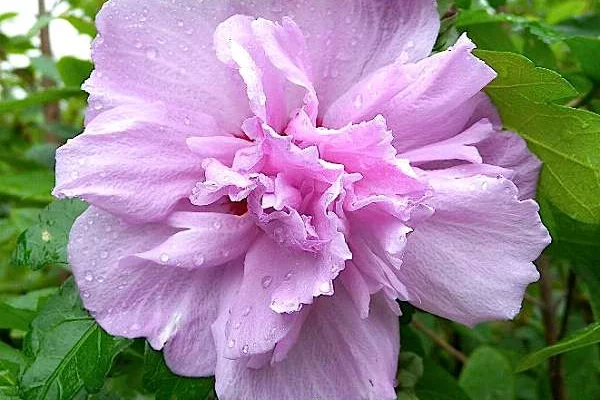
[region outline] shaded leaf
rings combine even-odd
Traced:
[[[475,350],[471,355],[460,375],[459,384],[471,398],[479,400],[512,400],[515,396],[515,377],[509,361],[498,351],[492,347],[484,346]]]
[[[60,200],[54,202],[40,212],[37,223],[22,233],[19,238],[13,259],[14,264],[20,266],[29,266],[36,271],[49,264],[67,264],[67,249],[69,233],[74,220],[88,207],[84,202],[77,200]]]
[[[103,331],[83,309],[76,287],[72,279],[64,284],[59,293],[49,300],[32,323],[32,330],[25,343],[26,354],[33,360],[24,373],[21,379],[21,389],[26,400],[71,399],[83,389],[89,393],[98,392],[103,386],[105,377],[112,365],[114,359],[123,349],[129,345],[130,341],[122,338],[112,337]]]
[[[35,312],[30,310],[22,309],[17,308],[4,302],[0,302],[0,329],[18,329],[24,331],[28,330],[29,325],[35,316]]]
[[[470,400],[470,398],[463,390],[453,376],[437,364],[432,360],[425,358],[423,361],[423,375],[415,388],[415,393],[419,400]]]
[[[156,393],[156,400],[169,400],[173,399],[182,400],[203,400],[209,398],[213,391],[214,384],[212,379],[200,378],[188,378],[175,375],[169,370],[164,361],[162,353],[154,350],[147,345],[145,353],[143,382],[146,389]]]
[[[567,39],[566,43],[567,43],[581,64],[582,69],[585,74],[597,82],[600,82],[600,39],[595,38],[577,37]]]
[[[65,85],[71,87],[81,87],[84,81],[89,77],[93,67],[91,62],[86,60],[81,60],[74,57],[67,56],[62,58],[57,62],[56,67],[61,78]]]

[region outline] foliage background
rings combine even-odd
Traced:
[[[398,398],[405,400],[529,400],[600,399],[600,251],[600,47],[600,0],[449,0],[439,2],[442,30],[435,50],[450,46],[463,31],[479,45],[478,55],[499,71],[499,78],[486,89],[499,108],[506,126],[519,132],[545,164],[538,195],[544,221],[552,233],[554,243],[537,262],[543,278],[529,288],[521,314],[514,321],[486,323],[470,329],[403,305],[401,369],[398,373]],[[86,96],[79,88],[92,69],[91,61],[67,57],[56,59],[50,52],[47,25],[54,17],[66,20],[82,35],[95,36],[93,19],[104,0],[57,0],[68,5],[64,13],[42,13],[26,35],[7,36],[1,26],[16,16],[11,13],[0,15],[0,399],[215,399],[211,379],[189,379],[173,376],[165,366],[160,353],[150,350],[142,340],[133,341],[107,336],[84,311],[69,273],[65,250],[69,227],[86,205],[76,201],[52,202],[54,150],[81,131]],[[8,63],[9,55],[26,55],[29,65],[23,68]]]

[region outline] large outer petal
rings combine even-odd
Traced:
[[[191,151],[186,144],[186,139],[192,135],[175,124],[170,123],[167,111],[162,106],[155,104],[138,107],[134,105],[122,106],[110,110],[95,118],[87,127],[85,133],[71,140],[57,151],[56,184],[53,194],[60,197],[76,197],[81,198],[103,209],[127,219],[137,221],[157,221],[163,219],[181,199],[188,197],[197,181],[203,177],[202,158]],[[209,118],[205,123],[206,134],[214,132],[212,122]]]
[[[90,119],[102,109],[141,98],[147,101],[160,100],[180,105],[182,112],[177,115],[182,120],[199,109],[216,117],[221,126],[229,131],[238,131],[242,121],[250,115],[243,82],[236,72],[224,67],[218,60],[212,48],[213,36],[216,26],[234,14],[243,14],[279,21],[285,16],[292,17],[306,35],[313,67],[313,78],[323,105],[330,103],[362,76],[390,63],[404,51],[412,61],[426,57],[430,52],[437,36],[439,21],[434,1],[430,0],[324,0],[320,1],[294,0],[235,1],[211,0],[200,2],[179,2],[134,0],[112,0],[107,3],[98,16],[97,23],[100,36],[94,43],[93,56],[97,69],[85,87],[91,94]]]
[[[335,296],[328,298],[321,298],[313,305],[294,345],[283,360],[259,369],[248,368],[248,360],[229,360],[222,356],[225,349],[224,326],[227,319],[227,314],[220,315],[213,327],[219,355],[216,373],[216,390],[220,400],[244,400],[267,399],[290,400],[303,399],[352,400],[388,400],[395,399],[394,385],[399,347],[398,320],[379,295],[373,299],[369,317],[362,320],[344,286],[338,285]]]
[[[174,371],[184,375],[204,376],[213,375],[216,356],[210,326],[217,316],[222,268],[202,269],[192,271],[160,265],[148,261],[132,259],[127,256],[153,247],[162,242],[174,232],[173,228],[158,224],[130,225],[109,214],[92,207],[79,217],[72,228],[69,246],[69,260],[85,306],[103,328],[113,335],[128,337],[146,337],[154,348],[159,349],[166,345],[167,359],[173,359],[168,353],[189,354],[185,360],[174,360],[169,364]],[[177,337],[191,333],[195,334],[193,346]],[[188,350],[181,352],[181,346]],[[188,351],[193,347],[194,353]]]
[[[539,275],[532,262],[550,242],[550,238],[539,217],[537,204],[531,200],[521,201],[517,200],[517,188],[509,180],[478,176],[464,179],[441,180],[434,183],[435,194],[430,202],[435,209],[433,216],[417,225],[408,237],[405,249],[404,262],[398,273],[399,278],[406,286],[409,292],[408,300],[419,307],[447,318],[469,325],[488,320],[512,318],[518,313],[524,292],[528,284],[537,280]]]

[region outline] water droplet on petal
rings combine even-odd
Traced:
[[[139,41],[137,41],[134,43],[134,47],[138,49],[141,49],[143,47],[143,43]]]
[[[274,279],[270,276],[264,276],[261,283],[263,288],[267,289],[271,284],[273,280]]]
[[[291,272],[289,272],[284,276],[284,280],[287,281],[288,281],[292,278],[293,274],[293,272],[289,271]]]
[[[90,297],[90,293],[86,291],[82,291],[81,293],[84,298],[88,298]]]
[[[158,54],[158,52],[155,48],[151,47],[150,47],[146,49],[146,57],[152,60],[157,58]]]
[[[205,260],[204,256],[201,254],[199,254],[194,257],[194,264],[196,267],[200,267],[204,264]]]
[[[84,279],[89,282],[91,282],[93,279],[93,275],[90,271],[86,271],[84,275]]]
[[[234,339],[230,339],[227,344],[228,347],[231,348],[235,347],[235,341]]]
[[[177,19],[177,24],[180,28],[181,27],[184,25],[184,21],[180,19],[178,21]]]
[[[100,254],[100,258],[105,259],[108,257],[108,252],[104,251],[103,250]]]
[[[245,316],[249,315],[250,311],[251,311],[251,307],[249,306],[244,309],[243,310],[241,314],[243,316]]]
[[[240,328],[241,326],[241,322],[238,321],[233,324],[233,329],[237,329],[236,330]]]
[[[320,289],[321,293],[330,293],[332,290],[332,286],[330,281],[325,281],[327,282],[322,282],[319,286],[319,291]]]
[[[219,230],[222,226],[221,222],[217,221],[216,220],[213,224],[213,226],[215,230]]]
[[[169,255],[165,253],[164,253],[160,255],[160,261],[163,263],[167,263],[169,260]]]
[[[187,127],[188,126],[191,124],[190,118],[187,116],[185,116],[184,119],[184,123]]]
[[[98,276],[96,279],[98,283],[103,283],[105,280],[106,279],[102,276]]]
[[[242,350],[241,350],[243,354],[248,354],[249,352],[249,347],[248,345],[244,345],[242,348]]]
[[[359,94],[355,97],[354,101],[354,105],[356,109],[358,109],[362,108],[363,104],[363,96],[360,94]]]
[[[188,35],[192,35],[194,33],[194,29],[193,28],[189,28],[184,32]]]
[[[483,191],[487,190],[488,186],[488,182],[487,181],[483,181],[481,185],[482,190],[485,190]]]

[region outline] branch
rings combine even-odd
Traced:
[[[546,342],[549,345],[555,344],[558,340],[559,336],[559,329],[556,322],[555,309],[553,306],[552,293],[552,283],[551,268],[549,260],[547,256],[541,255],[537,262],[540,272],[540,295],[543,306],[541,310]],[[565,400],[567,399],[562,358],[559,354],[549,359],[549,378],[551,385],[553,400]]]
[[[42,55],[52,59],[53,55],[52,50],[49,29],[49,24],[48,24],[41,28],[39,36],[40,36],[40,50]],[[55,123],[60,120],[60,110],[58,102],[54,102],[44,105],[44,113],[45,121],[47,125]],[[47,14],[47,11],[45,5],[45,0],[38,0],[38,18],[40,18]],[[55,83],[50,79],[46,77],[43,77],[41,85],[46,89],[55,86]],[[48,142],[56,142],[57,138],[49,132],[46,132]]]
[[[431,329],[421,322],[413,318],[411,324],[418,330],[428,337],[431,341],[457,359],[463,364],[467,362],[468,358],[465,354],[458,350],[445,340],[439,336]]]

